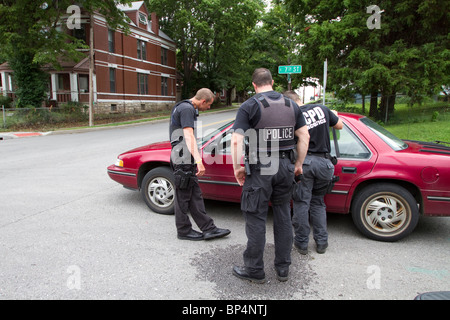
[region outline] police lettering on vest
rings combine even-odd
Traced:
[[[286,141],[294,139],[294,128],[292,127],[280,127],[276,128],[265,128],[264,131],[264,141]]]

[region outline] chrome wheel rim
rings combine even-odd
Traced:
[[[161,208],[165,208],[170,206],[174,200],[174,188],[169,180],[162,177],[156,177],[150,181],[148,189],[148,197],[151,202],[155,205]]]
[[[391,236],[399,233],[407,227],[410,221],[411,214],[411,210],[407,202],[407,201],[395,194],[389,193],[379,193],[372,196],[366,200],[362,208],[363,219],[362,219],[367,228],[378,234]]]

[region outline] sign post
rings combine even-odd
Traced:
[[[324,63],[324,75],[323,92],[323,105],[325,105],[325,95],[326,91],[327,77],[327,58]]]

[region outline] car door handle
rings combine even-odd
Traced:
[[[356,174],[357,172],[357,168],[355,167],[342,167],[342,173],[347,173]]]

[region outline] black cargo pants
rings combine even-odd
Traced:
[[[250,165],[251,175],[247,175],[243,187],[241,198],[241,209],[244,215],[246,223],[247,247],[243,255],[244,263],[251,275],[258,276],[264,275],[264,269],[263,256],[266,239],[266,223],[269,205],[271,201],[273,210],[275,250],[275,259],[274,264],[277,269],[283,269],[288,268],[291,263],[291,252],[293,240],[293,233],[291,220],[290,199],[291,199],[295,167],[291,158],[286,153],[282,153],[279,157],[267,165],[259,164]],[[267,170],[270,165],[272,170]]]
[[[207,215],[201,190],[198,181],[198,177],[196,176],[197,168],[196,164],[176,164],[170,163],[174,173],[175,185],[175,202],[174,206],[176,227],[179,235],[183,236],[188,234],[192,228],[192,225],[188,215],[189,212],[193,219],[201,231],[204,232],[210,231],[216,228],[213,219]]]
[[[303,173],[302,178],[294,190],[293,199],[293,223],[295,234],[295,243],[300,246],[307,246],[309,241],[310,227],[312,225],[313,233],[313,237],[316,243],[320,245],[326,244],[328,240],[326,206],[324,201],[324,197],[331,182],[334,171],[334,166],[329,158],[323,157],[319,157],[311,155],[307,155],[303,164]]]

